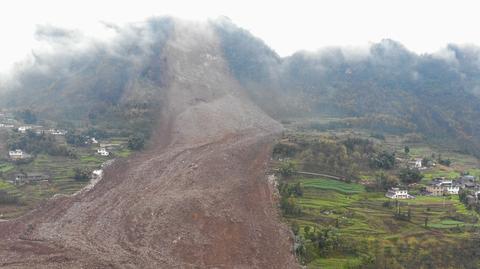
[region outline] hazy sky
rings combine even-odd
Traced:
[[[8,69],[12,63],[23,58],[38,45],[34,37],[35,25],[47,24],[82,30],[88,35],[101,36],[105,34],[99,21],[122,23],[133,21],[140,21],[150,16],[167,15],[196,20],[201,20],[225,15],[238,25],[249,30],[262,39],[283,57],[301,49],[313,50],[330,45],[360,46],[386,38],[392,38],[405,44],[408,48],[417,52],[428,52],[435,51],[449,43],[471,43],[480,44],[480,3],[476,1],[457,0],[451,1],[404,0],[400,1],[378,0],[363,0],[271,1],[249,0],[233,1],[209,0],[187,1],[183,0],[167,1],[151,1],[141,0],[129,1],[85,0],[79,1],[57,0],[28,1],[20,0],[4,0],[0,8],[0,31],[3,35],[0,44],[0,72]]]

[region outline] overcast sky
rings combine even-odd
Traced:
[[[326,46],[336,45],[349,46],[363,46],[371,42],[376,42],[384,38],[392,38],[405,44],[408,48],[417,52],[433,52],[449,43],[469,43],[480,44],[480,10],[478,1],[457,0],[453,1],[402,0],[397,1],[381,0],[357,0],[279,1],[242,0],[236,1],[207,0],[189,1],[184,0],[164,1],[154,1],[138,0],[133,1],[105,0],[86,0],[78,1],[56,0],[29,1],[21,0],[5,0],[0,7],[0,31],[3,35],[0,44],[0,72],[7,70],[14,62],[23,58],[38,45],[34,37],[35,26],[45,24],[83,30],[89,35],[100,36],[106,34],[99,21],[122,23],[142,20],[148,17],[160,15],[171,15],[182,18],[196,20],[226,16],[232,19],[234,23],[249,30],[255,35],[261,38],[281,55],[285,56],[302,49],[313,50]]]

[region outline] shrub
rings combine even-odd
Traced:
[[[74,179],[77,181],[88,181],[90,177],[90,173],[89,171],[78,168],[75,168],[74,171]]]
[[[139,134],[135,134],[128,139],[128,148],[132,150],[140,150],[144,148],[145,142],[145,138],[143,135]]]
[[[279,173],[283,176],[287,177],[292,175],[296,173],[297,169],[296,165],[294,162],[290,161],[285,161],[287,162],[282,162],[279,168]]]
[[[399,176],[402,182],[406,184],[417,183],[424,177],[418,169],[414,169],[406,168],[400,171]]]

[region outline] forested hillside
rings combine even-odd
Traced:
[[[472,46],[450,45],[437,53],[419,55],[412,52],[396,41],[385,39],[368,47],[355,49],[351,48],[332,47],[313,52],[299,52],[282,59],[260,40],[253,37],[247,31],[237,28],[227,20],[217,23],[226,57],[234,74],[250,91],[252,96],[272,115],[282,119],[294,117],[322,118],[322,116],[337,119],[318,128],[336,128],[345,126],[370,129],[378,132],[397,133],[421,133],[427,140],[451,144],[460,149],[475,153],[480,145],[479,129],[480,125],[477,120],[480,116],[479,82],[480,66],[480,49]]]

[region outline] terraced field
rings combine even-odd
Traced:
[[[94,150],[90,148],[77,148],[78,158],[57,157],[42,154],[37,156],[31,163],[15,165],[7,162],[0,163],[0,170],[3,176],[0,176],[0,190],[3,190],[19,199],[18,205],[0,205],[0,218],[3,219],[15,218],[25,213],[35,207],[42,201],[56,194],[70,194],[74,193],[83,187],[89,182],[74,181],[74,168],[90,170],[98,169],[109,157],[103,157],[95,154]],[[15,171],[36,172],[41,172],[49,174],[52,179],[47,182],[34,182],[18,186],[8,182],[12,175]],[[128,156],[131,152],[127,149],[119,149],[118,157]]]
[[[364,186],[355,183],[350,184],[328,179],[301,179],[294,180],[303,184],[304,188],[304,195],[297,198],[297,203],[302,209],[302,215],[295,217],[287,217],[288,221],[297,223],[300,228],[300,235],[305,237],[305,227],[309,226],[311,230],[329,227],[336,227],[339,236],[345,240],[358,243],[366,246],[355,255],[333,254],[326,256],[317,255],[313,260],[308,263],[308,268],[354,268],[360,261],[361,257],[379,255],[373,250],[387,248],[394,253],[401,253],[402,248],[414,246],[418,249],[433,256],[433,250],[440,251],[451,243],[470,236],[479,226],[477,213],[468,210],[459,202],[458,197],[430,197],[420,196],[415,199],[399,201],[398,204],[392,200],[385,198],[383,193],[373,192],[366,192]],[[402,220],[395,218],[394,213],[398,210],[405,213],[410,212],[410,220]],[[397,263],[404,258],[400,255],[395,259],[391,259],[392,263]]]
[[[302,179],[301,181],[306,188],[311,188],[336,191],[345,194],[354,194],[364,192],[365,190],[364,186],[356,184],[350,184],[336,180],[329,179],[325,179]]]

